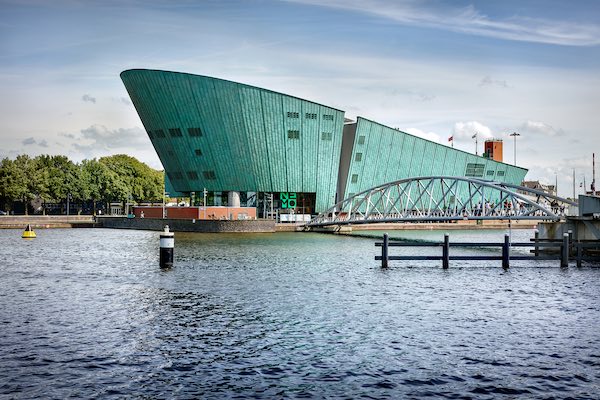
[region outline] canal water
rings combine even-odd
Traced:
[[[375,260],[374,239],[302,233],[258,234],[176,234],[175,267],[169,271],[158,269],[158,232],[98,229],[39,230],[37,240],[21,240],[20,231],[0,229],[0,397],[5,398],[350,398],[557,398],[598,399],[600,392],[600,269],[591,267],[560,269],[557,262],[517,262],[506,272],[495,262],[451,263],[450,269],[442,270],[438,262],[391,262],[391,268],[383,271]],[[482,238],[501,242],[504,231],[451,232],[451,238]],[[443,232],[394,232],[395,236],[439,240]],[[530,231],[512,231],[520,241],[532,236]],[[479,253],[490,249],[471,249]]]

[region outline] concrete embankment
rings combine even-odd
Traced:
[[[83,216],[66,216],[62,215],[42,216],[34,215],[32,216],[0,216],[0,229],[24,229],[29,224],[33,229],[54,228],[84,228],[97,227],[98,223],[94,221],[94,217],[89,215]]]
[[[406,222],[400,223],[375,223],[365,224],[343,225],[339,227],[334,226],[321,228],[310,228],[314,232],[327,232],[342,233],[359,231],[384,230],[468,230],[491,229],[508,229],[509,225],[508,221],[472,221],[443,222],[438,223],[436,222],[410,223]],[[511,229],[535,229],[539,221],[511,221],[510,226]]]
[[[216,233],[224,232],[255,233],[267,233],[276,231],[276,225],[274,220],[194,220],[172,219],[132,218],[103,216],[97,218],[104,228],[125,229],[133,229],[159,231],[163,231],[165,225],[169,225],[170,230],[176,232],[193,232]]]

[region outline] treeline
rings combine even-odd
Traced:
[[[26,155],[19,155],[13,160],[5,157],[0,164],[0,202],[4,210],[11,211],[15,203],[23,203],[25,213],[32,209],[32,202],[43,203],[64,203],[68,199],[72,202],[92,202],[94,209],[97,202],[107,203],[121,201],[161,201],[164,193],[164,172],[153,169],[133,157],[125,155],[117,155],[88,160],[84,160],[80,163],[74,163],[65,156],[42,155],[32,158]]]

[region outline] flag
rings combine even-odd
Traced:
[[[472,137],[472,138],[476,138],[477,137],[477,133],[475,133]]]
[[[448,138],[448,142],[452,142],[453,140],[453,136],[451,136]]]

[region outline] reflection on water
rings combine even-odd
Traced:
[[[167,271],[158,269],[158,232],[72,229],[39,231],[36,241],[22,241],[18,230],[0,230],[0,250],[3,262],[0,277],[0,396],[39,398],[89,397],[208,398],[352,397],[397,398],[443,397],[448,398],[597,398],[600,375],[600,323],[600,270],[591,267],[560,269],[553,263],[515,262],[516,267],[504,272],[495,262],[454,263],[448,271],[433,262],[393,262],[388,270],[381,270],[375,260],[374,239],[293,233],[245,235],[176,234],[175,267]],[[505,232],[450,232],[452,239],[500,241]],[[401,232],[416,238],[431,240],[428,235],[443,236],[443,232]],[[524,236],[520,241],[528,240],[531,232],[515,231]]]

